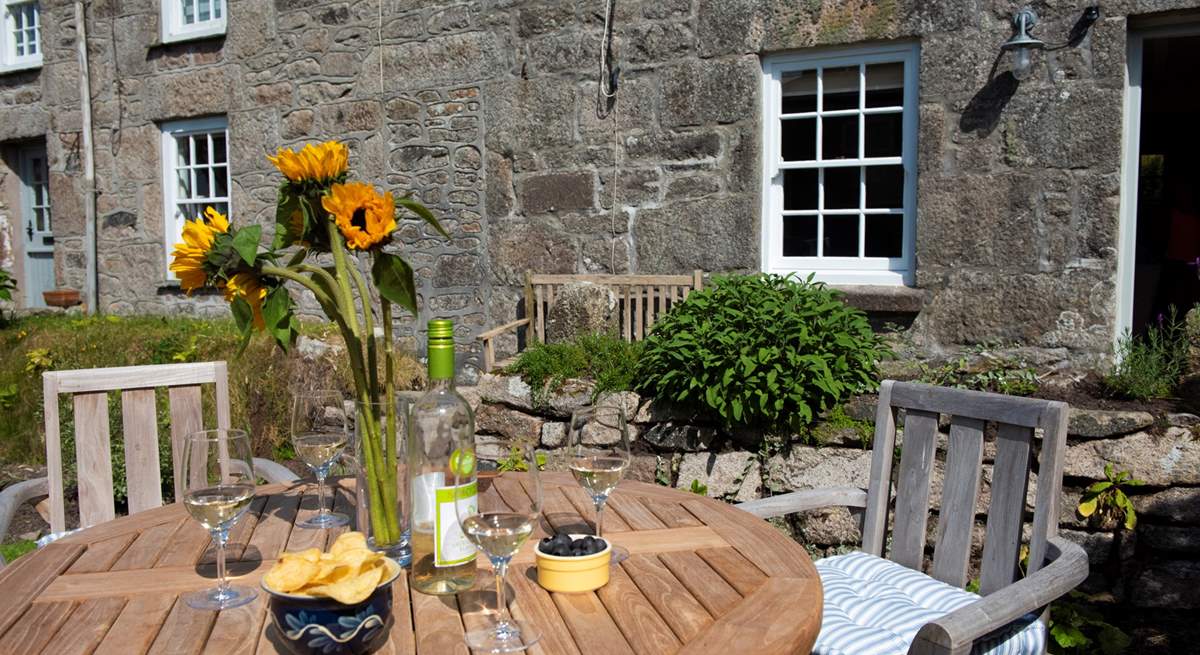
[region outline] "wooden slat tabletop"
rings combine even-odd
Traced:
[[[544,636],[528,655],[653,655],[675,653],[808,654],[819,630],[822,607],[820,580],[805,550],[766,523],[731,506],[674,489],[625,480],[611,498],[606,517],[607,536],[630,551],[631,557],[613,570],[610,583],[593,594],[552,594],[537,586],[532,541],[515,558],[508,577],[510,609],[516,617],[537,624]],[[121,653],[274,654],[278,637],[267,616],[265,593],[247,606],[222,612],[194,611],[180,600],[181,593],[213,586],[215,575],[214,552],[206,532],[177,503],[107,522],[63,539],[22,558],[0,574],[0,655]],[[231,576],[253,587],[283,551],[326,546],[344,529],[325,531],[293,528],[316,510],[312,484],[262,487],[250,511],[233,532],[229,551]],[[482,557],[477,589],[451,598],[411,593],[404,575],[393,585],[395,623],[383,653],[406,655],[470,654],[462,640],[463,630],[490,620],[490,573]],[[591,506],[569,475],[545,472],[546,501],[539,535],[558,530],[591,532]],[[481,481],[482,492],[515,502],[527,493],[525,474],[510,473]],[[352,517],[353,479],[338,484],[335,506]]]

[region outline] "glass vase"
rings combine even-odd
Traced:
[[[370,403],[356,402],[355,407],[356,525],[367,537],[369,546],[407,567],[411,558],[408,506],[409,507],[405,438],[410,400],[399,394],[390,414],[387,410],[389,404],[382,402]]]

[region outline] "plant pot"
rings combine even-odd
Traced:
[[[78,290],[72,289],[55,289],[43,292],[43,299],[48,306],[66,308],[81,304],[82,303],[81,296]]]

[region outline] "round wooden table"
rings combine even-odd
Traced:
[[[632,556],[612,571],[611,583],[591,594],[549,594],[535,583],[531,541],[515,559],[508,576],[512,614],[540,626],[544,637],[528,652],[549,655],[605,655],[809,653],[821,623],[822,593],[819,578],[805,550],[761,520],[723,503],[668,488],[624,481],[610,499],[604,526],[613,542],[625,546]],[[266,614],[266,594],[242,608],[219,612],[193,610],[179,600],[180,593],[213,586],[214,553],[207,533],[177,503],[98,525],[60,540],[0,571],[0,654],[277,653],[278,637]],[[253,587],[281,552],[328,545],[337,532],[293,528],[293,523],[315,513],[313,484],[261,487],[250,512],[233,530],[229,552],[232,574]],[[490,619],[483,608],[492,604],[486,561],[481,558],[479,590],[444,598],[410,592],[404,575],[394,585],[394,623],[385,653],[469,654],[462,640],[464,628]],[[542,530],[589,532],[594,515],[590,500],[567,474],[544,473],[545,503]],[[525,474],[508,473],[481,481],[482,493],[516,497],[528,481]],[[335,509],[353,515],[353,480],[338,482]]]

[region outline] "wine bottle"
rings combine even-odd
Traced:
[[[474,452],[459,449],[460,442],[473,443],[474,419],[469,403],[454,390],[454,355],[453,322],[444,318],[428,321],[428,390],[412,407],[409,421],[408,458],[412,507],[411,513],[412,587],[422,593],[444,595],[467,590],[473,586],[476,572],[476,548],[464,534],[458,521],[454,502],[475,504],[475,469]],[[456,492],[456,472],[459,480],[466,480]]]

